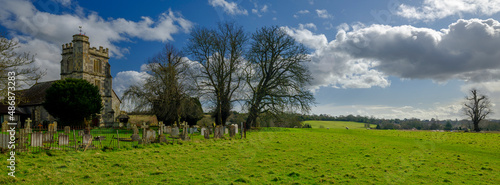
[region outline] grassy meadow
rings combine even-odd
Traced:
[[[326,123],[312,122],[314,129],[290,128],[265,128],[247,133],[247,139],[233,139],[205,140],[196,134],[191,141],[173,144],[153,144],[137,148],[126,147],[112,150],[92,150],[84,152],[65,151],[50,151],[16,155],[16,178],[7,177],[8,168],[1,169],[0,184],[179,184],[337,184],[341,183],[368,184],[500,184],[500,133],[471,133],[352,129],[346,130],[344,126],[353,127],[358,124],[362,127],[363,123]],[[7,154],[2,154],[4,166],[7,166]],[[326,124],[324,129],[318,129],[320,124]]]

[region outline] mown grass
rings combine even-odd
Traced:
[[[85,152],[68,152],[52,151],[17,155],[16,178],[7,177],[7,168],[1,168],[0,184],[10,183],[23,184],[176,184],[316,184],[342,183],[365,184],[443,184],[447,183],[460,184],[500,184],[500,134],[488,133],[462,133],[420,132],[385,130],[345,129],[301,129],[265,128],[257,132],[249,132],[246,139],[205,140],[196,135],[191,141],[172,145],[153,144],[145,147],[131,148],[109,151],[93,150]],[[6,159],[8,155],[1,155],[4,166],[7,166]]]

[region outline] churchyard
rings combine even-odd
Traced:
[[[214,132],[206,139],[200,134],[201,130],[189,135],[189,139],[178,139],[173,143],[159,143],[128,145],[120,141],[120,148],[115,147],[86,150],[43,150],[35,152],[24,152],[17,155],[16,178],[0,175],[0,184],[14,183],[19,184],[78,184],[84,183],[109,184],[321,184],[342,183],[365,184],[439,184],[443,183],[464,184],[498,184],[500,180],[500,133],[474,133],[355,129],[363,123],[339,123],[354,129],[336,128],[263,128],[247,132],[247,138],[231,137],[225,133],[221,139],[213,139]],[[2,168],[2,173],[8,173],[8,168]],[[8,154],[2,154],[6,159]]]

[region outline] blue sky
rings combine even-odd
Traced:
[[[312,108],[312,113],[319,114],[342,115],[354,114],[383,118],[462,119],[461,105],[468,90],[474,87],[490,97],[494,105],[492,118],[500,118],[500,8],[500,1],[461,0],[451,1],[440,0],[406,1],[401,0],[359,1],[279,0],[274,1],[240,0],[129,1],[15,0],[0,0],[0,27],[10,38],[19,40],[23,46],[18,50],[36,53],[36,65],[48,72],[42,81],[59,80],[61,44],[70,42],[72,35],[78,33],[78,26],[82,26],[93,47],[103,46],[110,49],[114,91],[120,96],[129,85],[143,82],[146,75],[143,65],[149,57],[160,51],[164,44],[171,43],[181,49],[185,46],[190,30],[197,26],[212,27],[222,21],[235,21],[250,33],[263,26],[277,25],[283,27],[295,39],[309,48],[312,61],[308,66],[315,79],[310,88],[314,92],[317,104]]]

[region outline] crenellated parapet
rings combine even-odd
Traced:
[[[62,47],[62,54],[65,55],[63,54],[68,54],[73,52],[73,43],[65,43],[67,44],[63,44]]]
[[[90,54],[99,56],[107,58],[109,58],[108,52],[109,50],[108,48],[104,49],[101,45],[98,50],[94,47],[90,48],[89,51]]]

